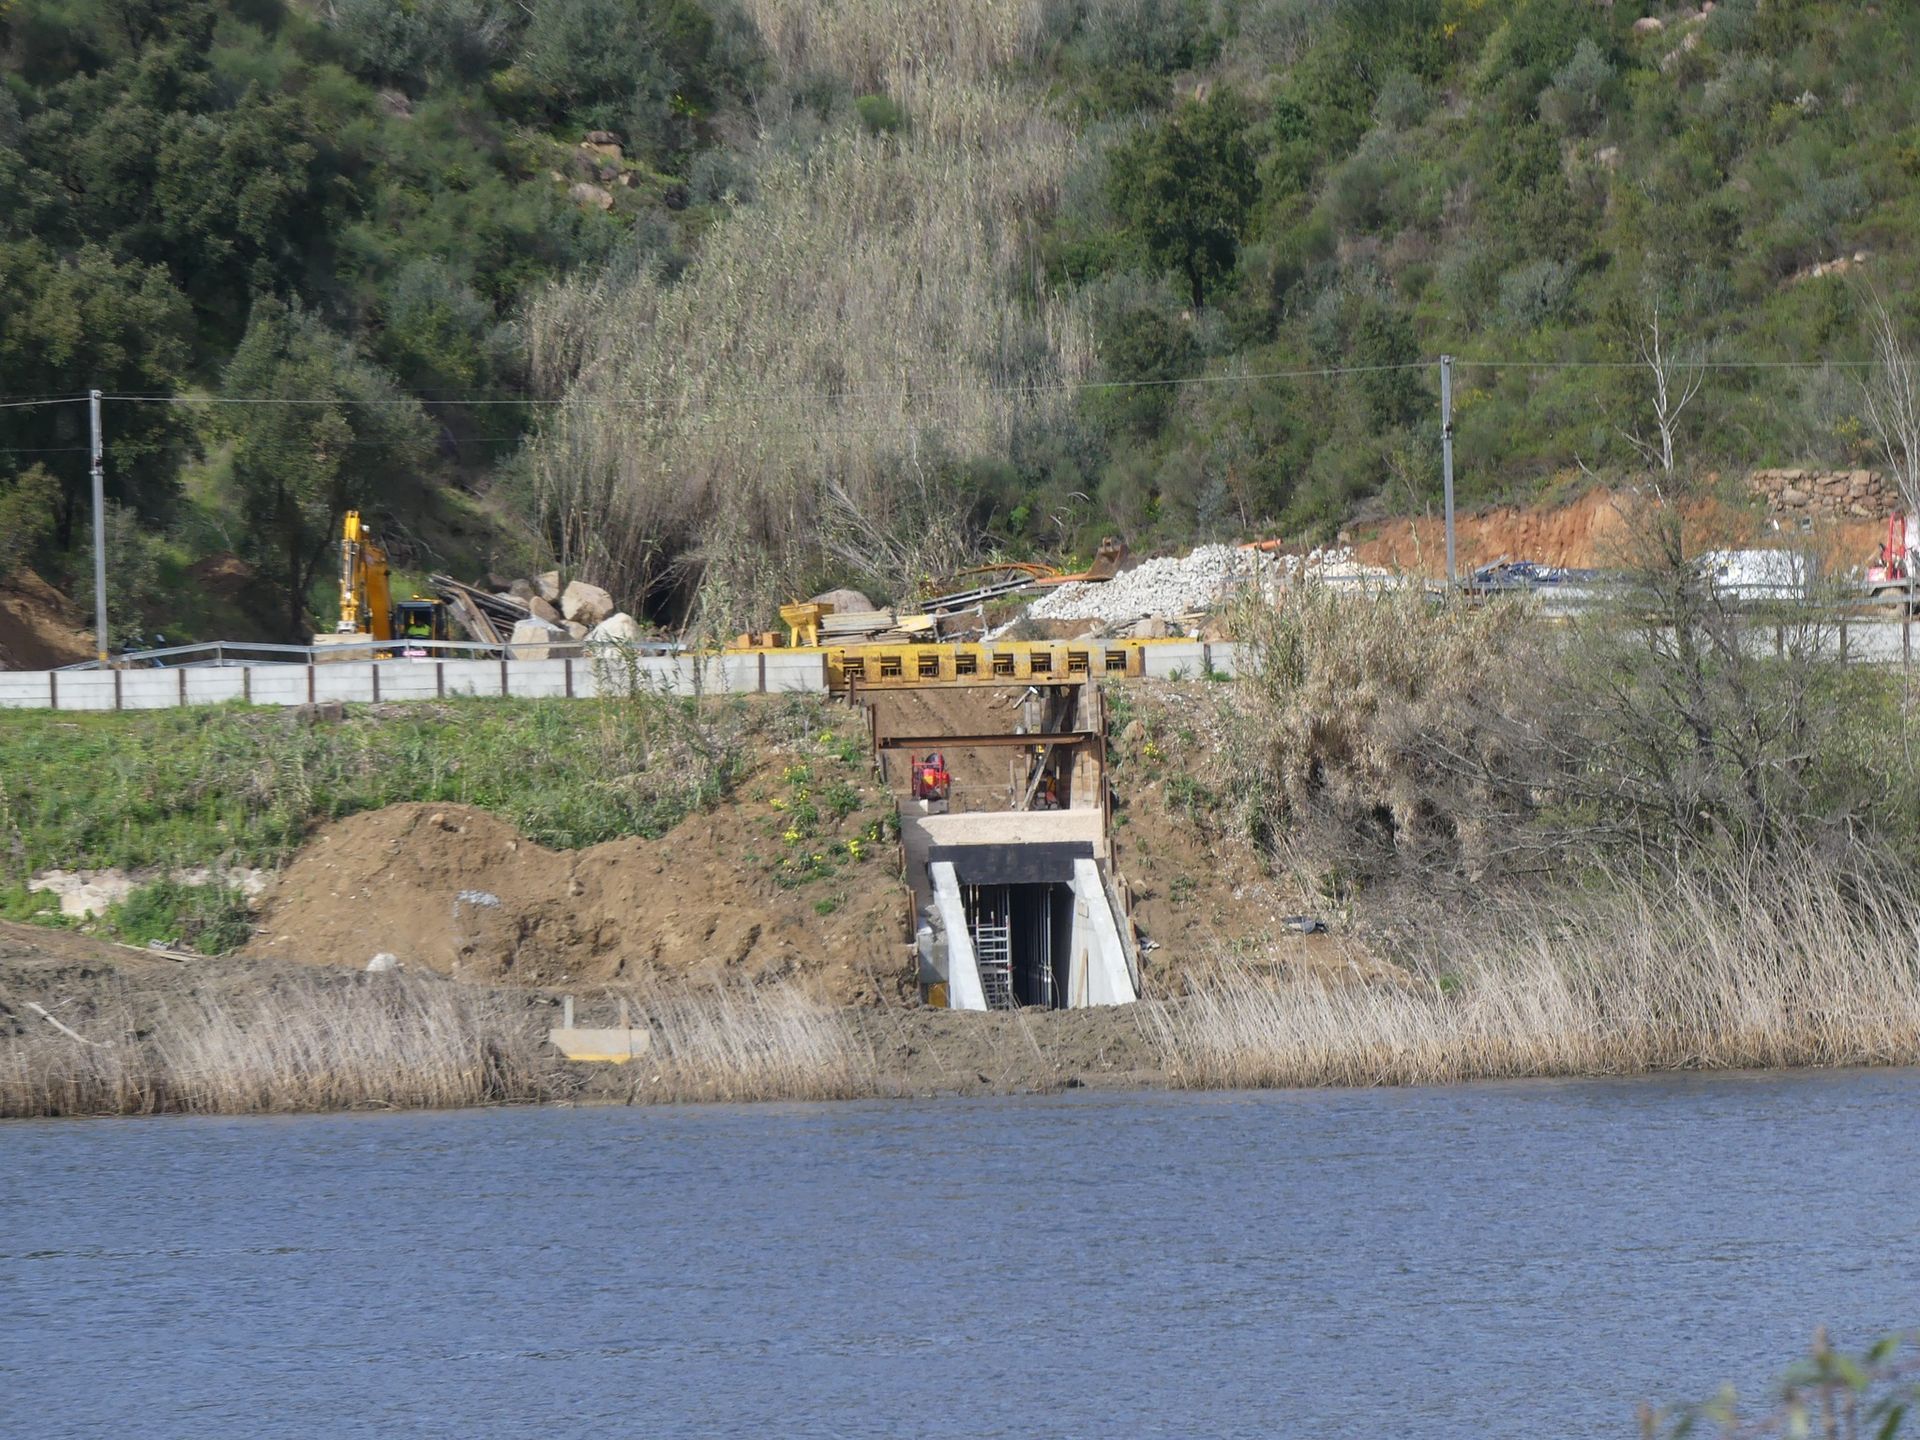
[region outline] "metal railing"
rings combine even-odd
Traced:
[[[109,668],[225,667],[266,664],[308,665],[340,661],[398,661],[432,659],[524,659],[622,657],[630,655],[668,657],[689,652],[684,643],[661,641],[603,641],[560,639],[533,642],[489,644],[481,642],[396,639],[301,645],[266,642],[221,641],[125,651],[112,657],[104,668],[96,659],[57,668],[63,671],[85,671]]]

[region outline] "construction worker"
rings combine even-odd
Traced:
[[[915,793],[916,799],[931,800],[947,800],[949,795],[951,780],[942,752],[930,752],[916,773]]]

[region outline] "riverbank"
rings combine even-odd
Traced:
[[[790,981],[653,988],[600,986],[575,993],[578,1024],[615,1024],[622,1004],[652,1032],[652,1054],[625,1066],[569,1063],[546,1042],[562,1011],[559,989],[486,984],[409,970],[375,972],[247,957],[210,959],[127,949],[80,935],[0,923],[0,1116],[286,1112],[536,1103],[615,1104],[1013,1094],[1081,1088],[1290,1088],[1443,1084],[1485,1079],[1920,1064],[1920,968],[1886,952],[1886,936],[1920,932],[1908,901],[1841,896],[1810,876],[1798,889],[1760,899],[1727,884],[1670,891],[1657,909],[1602,902],[1583,910],[1508,910],[1427,935],[1403,967],[1340,967],[1223,954],[1171,996],[1101,1010],[967,1015],[896,1002],[833,1006]]]

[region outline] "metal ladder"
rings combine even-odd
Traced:
[[[1012,981],[1010,926],[1004,921],[997,923],[977,920],[972,929],[976,963],[987,1008],[992,1011],[1016,1009]]]

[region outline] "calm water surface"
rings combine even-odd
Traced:
[[[1825,1322],[1847,1344],[1919,1322],[1920,1071],[1497,1085],[1448,1090],[1077,1097],[974,1102],[11,1124],[0,1128],[0,1435],[830,1436],[1632,1436],[1634,1403],[1769,1378]]]

